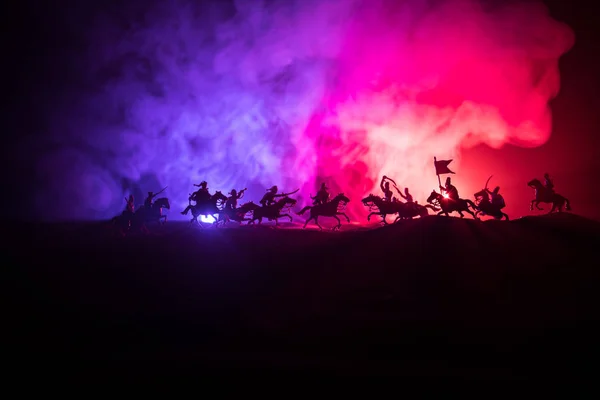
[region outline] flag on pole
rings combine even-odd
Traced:
[[[453,161],[452,159],[448,160],[440,160],[438,161],[434,156],[434,164],[436,171],[436,175],[449,174],[455,174],[455,172],[451,171],[448,167],[449,164]]]

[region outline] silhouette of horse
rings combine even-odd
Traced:
[[[561,195],[549,190],[544,186],[540,180],[535,178],[526,184],[531,187],[535,190],[535,198],[531,201],[530,206],[530,210],[533,210],[534,205],[539,210],[545,210],[539,206],[539,203],[551,203],[552,207],[548,214],[556,211],[558,212],[562,212],[564,207],[566,211],[571,211],[570,201],[565,197]]]
[[[218,215],[216,215],[222,211],[218,206],[218,202],[223,202],[227,200],[227,196],[226,196],[220,191],[216,191],[215,194],[211,195],[210,198],[203,202],[197,203],[191,206],[192,196],[189,197],[189,204],[186,208],[182,213],[183,215],[187,215],[188,211],[192,212],[193,217],[190,221],[191,224],[195,222],[200,225],[198,219],[199,216],[213,216],[217,221]]]
[[[496,206],[491,203],[489,193],[484,189],[480,191],[474,194],[475,199],[480,198],[479,202],[476,204],[477,210],[474,215],[478,218],[479,214],[483,215],[487,215],[491,216],[496,219],[501,219],[503,218],[508,221],[509,217],[506,213],[502,212],[500,208]]]
[[[241,205],[241,206],[235,209],[226,208],[218,213],[218,219],[216,223],[218,227],[219,222],[223,225],[228,222],[233,221],[241,223],[245,221],[250,221],[250,218],[246,218],[246,215],[250,212],[252,212],[256,209],[261,207],[252,201],[250,201]]]
[[[117,216],[113,217],[110,221],[113,227],[117,229],[116,233],[120,236],[125,236],[132,233],[148,233],[150,232],[145,224],[144,217],[141,213],[137,213],[133,212],[123,211],[123,213]]]
[[[262,219],[266,218],[270,221],[275,220],[277,226],[278,224],[278,219],[282,217],[288,217],[292,223],[292,216],[289,214],[281,214],[284,207],[293,207],[298,201],[294,199],[286,196],[280,199],[272,205],[259,207],[254,209],[252,218],[247,224],[254,224],[254,221],[258,220],[260,225],[262,223]]]
[[[310,217],[306,221],[303,227],[305,229],[309,222],[314,219],[316,224],[321,230],[323,229],[318,222],[318,217],[321,216],[334,218],[338,221],[338,225],[333,230],[341,228],[341,221],[338,215],[343,215],[349,223],[350,221],[349,217],[343,212],[339,212],[338,209],[340,203],[347,203],[351,200],[342,193],[340,193],[330,201],[326,203],[313,206],[306,206],[296,214],[301,215],[305,212],[310,209]]]
[[[170,209],[170,203],[168,198],[158,198],[152,205],[152,206],[149,210],[143,206],[137,209],[135,213],[137,215],[141,215],[144,222],[162,222],[163,224],[167,222],[167,215],[162,215],[162,208]]]
[[[471,200],[467,199],[463,199],[453,200],[445,197],[441,194],[433,190],[427,200],[428,203],[432,203],[436,200],[440,206],[441,210],[437,215],[445,214],[448,217],[450,213],[455,212],[459,213],[460,217],[464,218],[463,212],[467,212],[469,214],[473,216],[473,218],[477,219],[476,215],[469,208],[470,206],[473,210],[477,211],[477,206]]]
[[[403,203],[396,201],[389,202],[378,196],[373,194],[369,194],[369,196],[365,197],[362,201],[363,205],[372,209],[373,206],[377,208],[377,212],[372,212],[366,217],[369,222],[372,215],[380,215],[382,218],[382,222],[387,225],[388,223],[386,219],[386,215],[391,215],[398,214],[403,211]]]
[[[435,212],[440,211],[440,209],[430,204],[425,205],[421,205],[417,203],[410,203],[398,202],[402,205],[400,209],[399,213],[394,222],[396,223],[403,219],[412,219],[417,216],[421,217],[425,217],[429,215],[428,208]]]

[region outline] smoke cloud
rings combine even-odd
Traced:
[[[247,197],[257,201],[272,184],[287,192],[298,187],[301,206],[323,181],[335,192],[343,192],[352,199],[348,212],[356,217],[364,212],[360,199],[377,190],[382,175],[392,176],[402,190],[406,186],[421,203],[437,185],[432,158],[456,160],[450,166],[459,173],[461,147],[484,143],[497,148],[509,143],[521,146],[539,146],[548,140],[552,128],[548,103],[559,91],[558,59],[574,45],[574,35],[567,26],[552,19],[542,3],[506,3],[494,6],[475,0],[421,1],[363,0],[217,1],[201,6],[192,0],[149,3],[97,14],[93,19],[71,19],[81,32],[85,48],[69,61],[78,72],[78,84],[55,95],[48,113],[48,133],[34,145],[44,150],[37,167],[40,182],[39,207],[46,206],[50,197],[55,203],[50,219],[94,219],[114,216],[124,208],[124,197],[133,192],[137,198],[166,186],[175,218],[186,204],[193,183],[208,180],[210,191],[248,188]]]

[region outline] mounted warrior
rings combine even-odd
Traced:
[[[396,184],[394,180],[384,175],[380,183],[380,188],[382,191],[384,195],[384,200],[390,202],[394,201],[393,200],[393,193],[390,188],[390,182],[392,182],[396,188],[397,190]]]
[[[185,216],[193,207],[198,206],[204,204],[208,204],[211,200],[212,195],[210,194],[207,183],[206,181],[203,181],[199,184],[194,184],[195,187],[199,187],[199,189],[189,195],[188,200],[188,206],[180,213]],[[195,205],[192,205],[192,201],[195,202]]]
[[[548,173],[545,173],[544,176],[544,186],[550,193],[554,194],[554,185],[553,181],[550,177]]]
[[[455,201],[455,202],[459,200],[459,194],[457,189],[453,184],[452,186],[451,178],[447,177],[445,182],[445,186],[440,186],[440,190],[445,194],[447,195],[448,199]]]
[[[275,204],[276,200],[275,199],[279,197],[285,197],[295,193],[299,191],[299,189],[296,189],[295,191],[287,193],[277,193],[279,188],[275,185],[268,189],[267,188],[267,193],[263,196],[259,203],[264,207],[267,207],[272,205]]]
[[[163,188],[163,189],[156,193],[150,192],[148,192],[148,195],[144,203],[145,208],[147,211],[151,211],[152,210],[153,202],[154,198],[164,191],[167,187]]]
[[[230,211],[233,211],[237,209],[238,200],[239,200],[243,197],[245,192],[247,189],[246,187],[238,192],[237,193],[236,189],[232,189],[226,202],[225,203],[225,208]]]
[[[329,195],[328,189],[325,183],[322,183],[320,188],[316,195],[316,196],[310,198],[313,200],[313,205],[325,204],[329,201],[330,193]]]
[[[134,197],[131,193],[129,196],[129,198],[125,198],[126,204],[125,212],[133,214],[135,211],[135,204]]]
[[[507,220],[509,219],[508,215],[501,211],[506,205],[503,196],[499,194],[500,188],[499,186],[495,187],[492,191],[488,189],[489,182],[493,175],[487,179],[484,189],[474,194],[477,204],[477,208],[476,215],[482,214],[491,216],[497,219],[503,218]]]
[[[199,190],[198,190],[190,195],[190,199],[196,202],[197,204],[207,202],[211,197],[206,181],[203,181],[199,184],[194,184],[194,186],[199,187]]]

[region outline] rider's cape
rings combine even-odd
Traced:
[[[500,195],[499,194],[495,196],[494,201],[492,204],[500,209],[504,208],[506,206],[504,198]]]

